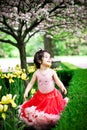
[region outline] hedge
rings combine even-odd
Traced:
[[[53,128],[51,129],[54,130],[87,130],[87,69],[77,69],[73,70],[73,75],[71,80],[69,84],[68,91],[68,96],[70,100],[68,104],[62,114],[61,118],[58,122],[56,126]]]

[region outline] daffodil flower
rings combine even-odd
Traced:
[[[19,70],[20,68],[21,67],[17,64],[15,67],[15,70]]]
[[[9,104],[11,99],[12,99],[12,95],[10,94],[5,95],[7,96],[3,96],[0,103],[5,104]]]
[[[11,107],[16,107],[17,106],[15,102],[14,101],[16,97],[16,94],[13,98],[12,100],[12,94],[8,94],[5,96],[3,96],[0,103],[3,104],[11,104],[13,106]]]
[[[17,95],[12,96],[12,94],[5,94],[7,95],[3,95],[0,101],[0,114],[1,116],[5,121],[6,117],[6,112],[7,112],[9,108],[9,104],[11,107],[16,107],[18,105],[15,103],[15,99]],[[0,86],[0,91],[2,88],[2,86]],[[8,79],[10,75],[9,73],[8,77]],[[11,74],[11,76],[12,76],[12,75]]]
[[[21,78],[22,80],[26,80],[27,78],[27,77],[26,73],[22,73]]]
[[[8,105],[4,105],[3,110],[5,113],[8,109]]]
[[[0,112],[3,112],[3,108],[4,108],[2,104],[0,104]]]
[[[9,83],[13,83],[14,81],[11,77],[9,80]]]
[[[7,114],[3,113],[1,115],[4,120],[6,119],[6,115]]]
[[[35,89],[31,89],[31,93],[32,95],[37,91]]]
[[[0,86],[0,91],[2,88],[2,86]]]
[[[34,72],[36,68],[34,67],[36,66],[29,66],[28,71],[29,69],[29,73],[30,73]]]
[[[11,100],[10,102],[13,108],[14,108],[18,105],[13,101],[15,100]]]
[[[1,77],[2,79],[7,77],[6,74],[2,74]]]

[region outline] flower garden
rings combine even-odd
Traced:
[[[70,100],[67,106],[62,114],[61,118],[58,122],[57,125],[51,130],[77,130],[86,130],[87,128],[87,105],[87,69],[81,69],[74,66],[69,65],[65,64],[61,64],[62,68],[61,66],[62,69],[57,68],[55,69],[57,72],[60,78],[64,84],[67,88],[68,92],[67,96],[71,99]],[[32,74],[33,73],[35,69],[34,66],[29,67],[29,76],[26,75],[25,70],[20,68],[19,65],[15,65],[17,66],[13,69],[12,68],[8,68],[8,73],[3,73],[1,67],[0,70],[0,129],[3,130],[31,130],[31,128],[26,127],[26,124],[20,121],[18,117],[18,112],[17,114],[18,106],[24,101],[23,96],[24,91],[25,89],[24,85],[24,81],[31,78]],[[37,84],[35,84],[29,95],[29,98],[34,94],[37,88]]]
[[[24,80],[27,80],[28,78],[25,72],[25,70],[20,68],[19,65],[16,65],[16,67],[14,69],[9,67],[8,69],[8,73],[3,73],[1,67],[0,70],[0,126],[1,130],[15,130],[19,129],[21,130],[23,129],[23,125],[21,126],[19,126],[20,122],[17,115],[17,111],[18,105],[20,105],[24,101],[23,97],[24,89],[25,89],[24,84]],[[30,72],[34,71],[34,68],[32,68],[34,67],[30,68],[29,72],[32,73]],[[35,91],[35,89],[32,89],[31,92],[31,97],[32,95]]]

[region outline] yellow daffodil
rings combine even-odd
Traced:
[[[8,99],[12,99],[12,94],[7,94],[6,97]]]
[[[29,69],[29,73],[30,73],[34,72],[36,68],[34,67],[36,66],[29,66],[28,71]]]
[[[7,101],[6,96],[2,96],[1,101],[0,103],[5,104],[7,104]]]
[[[2,88],[2,86],[0,86],[0,91]]]
[[[17,105],[14,101],[17,95],[14,95],[13,99],[10,101],[12,105],[12,107],[16,107]]]
[[[13,98],[12,100],[12,94],[8,94],[5,96],[3,96],[0,103],[3,104],[11,104],[13,106],[11,107],[16,107],[16,103],[14,101],[16,97],[16,94]]]
[[[18,105],[13,101],[15,100],[11,100],[10,102],[13,108],[14,108]]]
[[[3,110],[5,113],[8,109],[8,105],[4,105],[3,108]]]
[[[37,91],[35,89],[31,89],[31,93],[32,95]]]
[[[7,94],[3,96],[2,97],[0,101],[0,112],[1,116],[5,121],[6,117],[6,113],[9,107],[10,104],[12,107],[16,107],[18,105],[15,103],[15,99],[17,95],[12,96],[12,94]],[[0,86],[0,89],[2,89],[2,86]]]
[[[13,83],[14,81],[11,77],[9,80],[9,83]]]
[[[27,71],[24,69],[21,70],[25,73]]]
[[[15,70],[19,70],[20,68],[21,67],[17,64],[15,67]]]
[[[5,113],[1,113],[3,114],[1,115],[4,120],[6,119],[6,114]]]
[[[7,77],[6,74],[2,74],[1,77],[2,78],[6,78]]]
[[[14,95],[13,98],[14,101],[15,99],[17,96],[18,95]]]
[[[19,70],[15,72],[15,76],[16,74],[19,79],[21,77],[19,76],[23,73],[21,72],[23,71]]]
[[[7,76],[8,79],[13,78],[15,76],[11,73],[8,73]]]
[[[0,112],[2,112],[4,107],[2,106],[4,105],[0,104]]]
[[[26,73],[22,73],[21,78],[22,80],[26,80],[27,78],[27,77]]]

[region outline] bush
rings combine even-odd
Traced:
[[[58,122],[55,128],[51,129],[54,130],[86,130],[87,128],[87,69],[76,69],[78,70],[73,70],[73,76],[70,82],[68,90],[68,96],[70,99],[70,100],[67,106],[63,112],[61,118]]]

